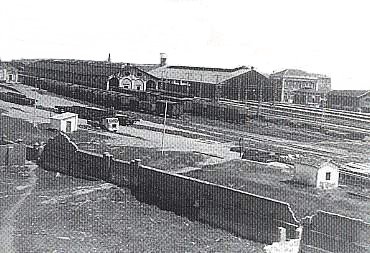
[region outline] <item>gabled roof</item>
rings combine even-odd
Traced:
[[[17,71],[17,67],[16,69],[13,65],[12,67],[8,62],[0,62],[0,69],[6,69],[12,71]]]
[[[158,78],[180,80],[196,82],[209,83],[217,84],[239,75],[249,72],[251,69],[243,66],[238,68],[231,69],[215,68],[200,67],[178,66],[163,66],[149,71],[149,73]]]
[[[291,77],[316,79],[321,78],[331,78],[327,76],[326,75],[313,73],[309,73],[305,71],[297,69],[285,69],[285,70],[277,72],[274,73],[269,76],[274,77]]]
[[[328,93],[330,95],[331,95],[349,96],[350,97],[361,97],[366,95],[370,93],[370,90],[333,90]]]

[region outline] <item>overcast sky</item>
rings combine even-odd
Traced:
[[[253,66],[260,72],[269,73],[287,68],[296,68],[312,72],[326,74],[332,77],[332,88],[337,89],[370,89],[369,63],[370,59],[370,4],[365,0],[340,1],[320,0],[227,0],[144,0],[116,1],[110,0],[92,1],[65,0],[61,1],[39,0],[10,0],[1,2],[0,59],[5,60],[24,58],[69,58],[99,60],[106,60],[110,51],[112,61],[139,63],[159,63],[159,52],[167,52],[168,64],[233,68],[242,65]]]

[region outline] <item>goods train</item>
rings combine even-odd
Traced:
[[[250,107],[230,105],[226,103],[220,103],[210,99],[190,98],[183,97],[177,94],[164,91],[152,90],[144,91],[132,90],[116,87],[111,90],[106,90],[80,85],[67,83],[43,78],[39,78],[32,76],[21,75],[25,84],[37,87],[61,95],[74,98],[117,110],[128,110],[147,113],[160,116],[164,116],[165,106],[167,102],[167,116],[172,117],[180,117],[185,113],[189,113],[196,116],[239,124],[245,124],[247,120],[251,119],[256,117],[256,112],[252,113]],[[286,120],[291,127],[309,129],[332,136],[349,139],[363,139],[365,134],[349,130],[333,131],[324,127],[318,128],[316,124],[300,122],[294,120],[290,119]],[[283,124],[282,119],[266,115],[262,115],[258,118],[268,122],[270,121],[279,124]]]
[[[35,104],[35,99],[29,98],[22,94],[14,92],[0,92],[0,100],[1,100],[12,103],[16,103],[16,104],[32,106]]]
[[[26,85],[30,85],[54,93],[99,105],[117,110],[128,110],[153,114],[160,116],[164,116],[166,104],[167,104],[167,116],[175,118],[181,117],[185,113],[190,113],[194,115],[238,123],[244,122],[248,116],[245,109],[225,106],[215,103],[211,100],[177,97],[165,92],[149,91],[142,91],[130,90],[116,87],[111,90],[105,90],[79,85],[66,83],[48,79],[23,75],[23,81]]]

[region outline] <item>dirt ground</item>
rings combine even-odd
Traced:
[[[5,252],[263,252],[264,245],[238,238],[228,233],[157,208],[137,201],[127,189],[120,189],[100,181],[87,181],[31,167],[23,171],[3,169],[0,185],[0,211],[2,215],[0,236]],[[161,132],[148,129],[153,124],[145,123],[135,129],[115,134],[92,130],[83,129],[70,136],[82,148],[98,152],[110,151],[117,158],[128,160],[138,158],[142,159],[143,163],[166,170],[176,170],[195,166],[208,160],[209,156],[190,151],[189,146],[195,146],[198,141],[204,143],[205,147],[211,146],[215,143],[170,133],[163,156],[160,147],[160,140],[153,146],[148,145]],[[6,135],[10,140],[23,139],[24,143],[45,142],[57,133],[45,129],[45,124],[48,120],[49,113],[41,110],[0,101],[1,112],[0,121],[0,135]],[[188,142],[188,148],[181,147],[173,151],[168,144],[180,141]],[[138,141],[140,145],[123,146]],[[169,127],[168,131],[179,131]],[[32,113],[35,117],[29,117]]]
[[[5,168],[1,169],[0,198],[1,225],[0,236],[2,245],[0,252],[263,252],[263,245],[238,238],[224,231],[207,226],[176,215],[170,212],[161,210],[154,206],[144,204],[136,200],[127,189],[121,189],[101,181],[89,181],[43,170],[31,165],[22,170],[15,168]]]
[[[230,151],[230,147],[238,145],[238,140],[242,138],[245,146],[296,155],[319,156],[333,158],[342,163],[353,162],[370,163],[370,141],[353,141],[337,139],[307,130],[252,121],[245,125],[239,125],[187,116],[180,119],[168,119],[164,145],[164,155],[161,150],[162,142],[163,118],[150,115],[138,114],[142,119],[137,125],[120,127],[119,133],[114,134],[87,127],[84,120],[80,121],[80,130],[70,136],[80,148],[99,153],[108,151],[121,160],[142,159],[143,163],[161,169],[186,175],[284,201],[290,203],[299,217],[312,214],[318,208],[368,220],[370,209],[367,201],[348,197],[343,189],[327,192],[322,192],[289,184],[292,172],[289,168],[260,165],[258,170],[252,170],[249,163],[240,159],[238,153]],[[11,217],[2,221],[3,235],[10,227],[13,235],[8,241],[15,251],[24,252],[44,252],[52,249],[56,252],[144,252],[151,247],[154,251],[201,252],[262,252],[262,246],[234,237],[229,234],[138,202],[128,190],[115,188],[102,182],[93,182],[35,169],[36,183],[32,172],[28,172],[26,178],[14,180],[18,172],[11,174],[5,173],[0,184],[1,198],[0,212]],[[45,129],[51,112],[0,101],[0,135],[6,135],[10,140],[23,139],[25,143],[45,142],[56,134]],[[31,97],[37,96],[39,105],[49,107],[79,103],[45,92],[35,92],[32,87],[17,85],[20,90]]]

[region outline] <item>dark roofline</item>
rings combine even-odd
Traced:
[[[345,95],[353,97],[357,97],[358,98],[367,95],[369,92],[370,94],[370,90],[332,90],[327,94],[332,95],[332,94],[337,95]]]
[[[177,66],[171,65],[173,66],[166,66],[166,68],[174,69],[178,69],[195,70],[206,71],[223,72],[234,72],[243,69],[252,69],[245,66],[241,66],[236,68],[229,69],[231,68],[218,68],[208,67],[184,66]]]

